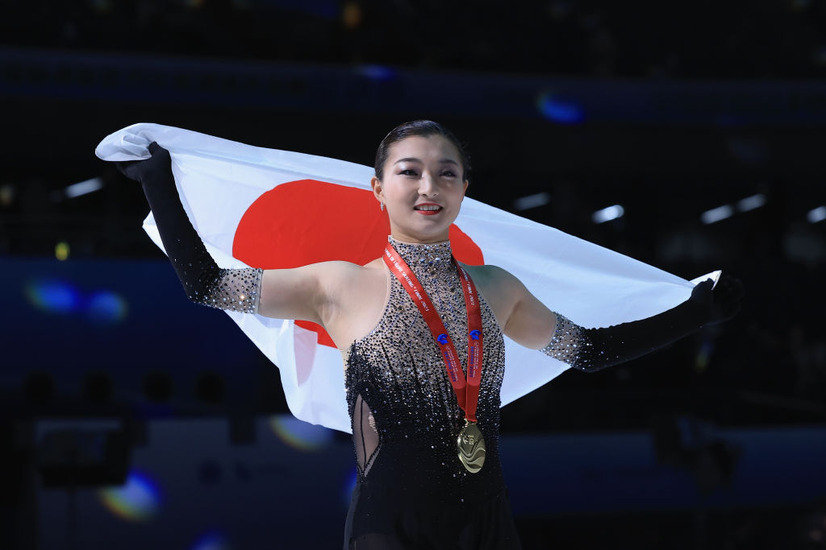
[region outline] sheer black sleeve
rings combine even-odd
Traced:
[[[226,310],[253,313],[257,312],[263,270],[256,268],[228,269],[220,268],[211,256],[193,227],[180,200],[171,167],[171,158],[168,151],[153,142],[149,147],[151,158],[141,161],[118,163],[118,169],[128,177],[141,183],[143,190],[154,216],[164,248],[189,299],[196,303]]]
[[[718,323],[730,319],[738,312],[744,292],[741,282],[735,278],[724,275],[715,288],[711,279],[698,284],[693,290],[690,298],[677,306],[657,315],[644,319],[602,328],[584,328],[556,313],[556,327],[550,342],[540,351],[582,371],[592,372],[637,358],[674,342],[698,330],[706,325]]]

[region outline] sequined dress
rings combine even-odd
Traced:
[[[369,334],[355,342],[345,353],[347,399],[352,422],[358,477],[345,527],[345,549],[482,549],[511,549],[520,548],[509,507],[498,454],[500,391],[504,370],[505,351],[502,333],[484,297],[480,297],[483,327],[483,366],[477,417],[487,445],[486,463],[479,473],[467,473],[456,455],[456,436],[465,422],[436,343],[415,304],[395,277],[391,275],[388,300],[380,320]],[[420,280],[455,343],[464,370],[467,362],[467,321],[464,296],[448,242],[427,245],[403,243],[389,240]]]

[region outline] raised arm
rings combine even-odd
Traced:
[[[733,317],[739,310],[744,291],[740,281],[725,274],[715,287],[710,279],[697,285],[688,300],[660,314],[644,319],[601,328],[586,328],[579,326],[563,316],[549,310],[514,277],[499,269],[497,288],[503,289],[499,305],[504,316],[500,319],[505,334],[526,347],[537,349],[580,370],[592,372],[636,358],[681,339],[705,326],[722,322]]]
[[[226,269],[218,267],[194,229],[181,203],[171,168],[171,158],[168,151],[153,142],[149,147],[151,158],[140,161],[118,163],[118,169],[129,178],[140,182],[154,216],[164,248],[189,299],[197,303],[221,309],[266,315],[280,318],[301,319],[320,322],[323,306],[324,274],[330,271],[321,264],[294,269],[264,271],[256,268]]]

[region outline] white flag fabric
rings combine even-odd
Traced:
[[[185,211],[217,264],[225,268],[256,267],[294,267],[315,261],[342,260],[363,264],[381,255],[389,229],[385,214],[380,212],[369,188],[373,168],[340,160],[294,152],[256,147],[180,128],[140,122],[108,135],[96,148],[95,154],[104,161],[129,161],[149,158],[148,146],[153,140],[170,152],[173,172]],[[454,251],[460,262],[496,264],[518,277],[546,306],[584,327],[601,327],[648,317],[687,300],[694,285],[712,274],[689,281],[618,253],[467,197],[450,233]],[[226,312],[250,339],[278,367],[289,411],[301,420],[346,432],[352,431],[346,404],[342,356],[323,331],[306,323],[268,318],[258,315]],[[506,365],[501,397],[503,406],[547,383],[568,368],[564,363],[518,345],[506,337]],[[163,250],[151,211],[143,223],[148,236]]]

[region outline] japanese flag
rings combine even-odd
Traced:
[[[256,147],[174,127],[141,122],[122,129],[102,139],[95,152],[104,161],[128,161],[149,158],[148,146],[153,140],[170,152],[172,168],[184,208],[206,247],[220,267],[289,268],[320,261],[343,260],[364,264],[382,255],[390,224],[369,190],[373,168],[345,161],[293,152]],[[586,327],[606,326],[651,316],[687,300],[695,283],[709,276],[690,282],[623,255],[467,197],[449,235],[457,260],[470,264],[488,263],[500,266],[518,277],[547,307]],[[278,369],[291,414],[302,420],[346,432],[351,430],[346,404],[342,357],[327,334],[318,325],[233,312],[226,312]],[[506,367],[501,396],[503,406],[547,383],[567,368],[565,364],[506,339]],[[144,221],[145,232],[163,249],[151,212]]]

